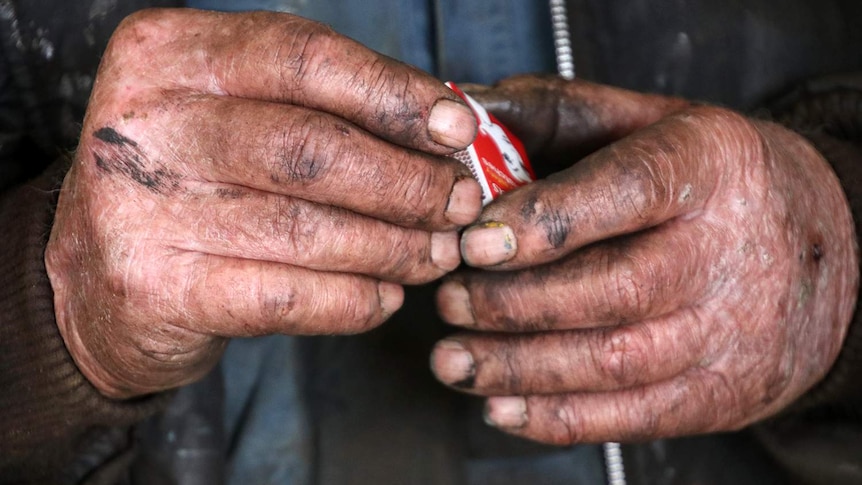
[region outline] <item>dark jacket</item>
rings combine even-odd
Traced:
[[[636,0],[618,3],[600,0],[568,0],[578,76],[632,89],[675,95],[715,103],[779,121],[808,137],[833,166],[850,201],[858,235],[862,235],[862,43],[862,3],[854,0],[822,1],[798,0]],[[841,355],[826,380],[778,418],[744,432],[705,439],[666,440],[653,446],[626,447],[627,469],[636,468],[646,483],[738,483],[738,478],[730,478],[737,468],[750,468],[752,478],[762,471],[787,474],[774,483],[862,483],[862,319],[858,310]],[[765,483],[761,476],[751,483]]]
[[[108,483],[123,476],[137,456],[134,424],[166,408],[170,394],[119,403],[101,397],[76,369],[64,347],[53,319],[52,292],[41,260],[51,223],[56,191],[65,170],[66,153],[73,149],[101,51],[114,27],[128,13],[145,6],[170,5],[168,1],[43,0],[39,2],[0,0],[0,232],[0,390],[0,481]],[[572,0],[568,1],[578,76],[634,89],[679,95],[747,110],[771,106],[756,113],[773,117],[806,134],[832,163],[843,184],[857,221],[862,221],[862,158],[858,150],[862,125],[862,86],[852,77],[828,77],[862,69],[862,4],[856,0],[753,0],[636,0],[623,2]],[[377,483],[402,483],[407,475],[431,484],[457,481],[455,468],[463,449],[459,429],[480,419],[474,400],[448,392],[432,380],[424,356],[443,331],[432,317],[428,287],[411,296],[419,311],[401,314],[381,330],[348,339],[309,339],[306,350],[309,375],[333,376],[332,363],[351,372],[351,379],[326,379],[324,396],[310,383],[310,399],[366,405],[316,407],[321,467],[342,467],[341,476],[349,476],[359,457],[373,454],[393,457],[388,470],[376,475]],[[626,447],[627,468],[632,483],[786,483],[792,479],[814,483],[862,483],[862,398],[859,385],[862,366],[862,324],[854,322],[842,355],[826,380],[781,417],[740,433],[672,440]],[[433,418],[437,425],[406,434],[436,457],[426,468],[414,469],[397,459],[399,450],[372,449],[365,431],[342,423],[380,423],[408,430],[416,420]],[[495,437],[500,457],[539,453],[547,448]]]

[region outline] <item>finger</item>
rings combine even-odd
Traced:
[[[235,189],[213,196],[206,195],[184,199],[169,219],[173,222],[164,238],[174,247],[184,250],[237,258],[278,262],[315,270],[362,274],[391,281],[407,283],[422,283],[435,279],[456,268],[460,262],[456,232],[431,233],[419,230],[407,229],[331,206],[316,204],[304,200],[253,191]]]
[[[743,419],[735,407],[735,392],[724,376],[700,368],[667,381],[642,387],[615,392],[563,394],[554,396],[494,397],[488,399],[485,412],[486,422],[509,433],[532,440],[557,445],[567,445],[576,443],[621,442],[635,442],[714,431],[726,431],[740,428],[755,419]]]
[[[641,233],[594,245],[572,254],[557,263],[511,272],[465,272],[454,275],[437,290],[437,306],[442,319],[448,323],[478,330],[513,332],[556,330],[605,327],[653,318],[693,304],[703,297],[712,281],[705,262],[714,260],[719,250],[715,242],[721,239],[710,233],[708,229],[688,221],[679,220]]]
[[[741,172],[739,160],[755,159],[762,148],[759,135],[744,118],[731,112],[714,108],[699,107],[665,119],[595,153],[569,169],[509,193],[488,205],[477,223],[466,231],[462,239],[462,256],[469,265],[501,269],[511,269],[553,261],[574,250],[594,242],[647,229],[674,218],[691,218],[701,212],[714,194],[752,174]]]
[[[491,87],[469,85],[461,86],[523,140],[539,166],[548,160],[563,157],[570,163],[594,151],[689,105],[688,101],[678,98],[640,93],[580,80],[568,81],[555,76],[539,76],[525,75],[506,79]]]
[[[403,289],[398,285],[358,275],[318,272],[293,266],[262,261],[247,260],[195,253],[180,252],[168,260],[172,270],[166,283],[159,286],[163,293],[158,296],[163,303],[156,308],[169,323],[200,333],[228,337],[244,337],[277,333],[295,335],[348,334],[366,331],[379,325],[400,307],[403,301]]]
[[[663,318],[610,328],[587,331],[549,332],[518,336],[500,335],[460,334],[437,343],[432,355],[432,368],[439,380],[460,390],[481,395],[526,395],[619,390],[661,381],[674,377],[704,360],[715,343],[707,337],[708,333],[693,311],[685,309]],[[713,340],[720,340],[720,335],[715,335]]]
[[[295,106],[218,97],[203,96],[183,103],[183,109],[155,115],[139,122],[163,127],[164,131],[158,138],[164,147],[184,147],[183,154],[157,153],[150,155],[162,159],[181,155],[181,162],[196,161],[190,166],[198,178],[279,193],[340,207],[403,225],[431,230],[449,230],[474,221],[481,210],[481,190],[467,167],[451,158],[426,155],[385,142],[350,123],[327,114]],[[123,130],[136,131],[135,122],[126,122]],[[164,102],[163,93],[156,102]]]
[[[476,126],[472,112],[440,81],[414,68],[379,54],[335,32],[325,25],[288,14],[265,12],[230,14],[189,10],[160,9],[144,11],[129,17],[115,33],[105,57],[105,66],[124,66],[123,59],[133,55],[148,61],[122,71],[122,76],[139,76],[136,87],[150,86],[163,89],[167,79],[177,87],[199,92],[288,103],[326,111],[351,121],[398,144],[439,154],[465,148],[475,136]]]

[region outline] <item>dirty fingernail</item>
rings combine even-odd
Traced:
[[[436,232],[431,234],[431,259],[434,265],[447,272],[454,270],[460,264],[459,237],[457,232]]]
[[[389,282],[382,281],[378,283],[378,295],[382,311],[383,318],[388,318],[398,310],[402,306],[404,299],[404,291],[402,286]]]
[[[465,177],[455,182],[449,197],[445,213],[445,217],[451,222],[459,226],[463,226],[474,222],[479,215],[482,209],[482,194],[480,185],[473,178]]]
[[[451,386],[461,388],[472,388],[475,383],[475,364],[472,356],[460,342],[449,339],[444,339],[436,344],[432,354],[432,369],[438,379],[442,382]]]
[[[486,222],[466,230],[461,239],[461,252],[465,262],[472,266],[488,266],[502,263],[511,259],[517,252],[517,240],[511,227],[499,222]]]
[[[442,145],[455,149],[464,149],[472,143],[477,131],[477,123],[473,112],[464,104],[448,99],[439,99],[429,114],[428,125],[429,134],[434,141]]]
[[[487,425],[502,428],[520,428],[526,425],[528,421],[527,406],[525,398],[518,396],[510,397],[493,397],[488,399],[485,406],[484,419]]]
[[[437,297],[438,307],[441,318],[448,323],[454,325],[467,326],[471,326],[476,323],[475,318],[470,300],[470,294],[464,285],[456,281],[447,281],[442,284],[438,290]]]

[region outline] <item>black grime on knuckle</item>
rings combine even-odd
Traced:
[[[546,240],[552,249],[559,249],[564,246],[567,240],[574,222],[572,215],[565,210],[554,208],[553,204],[546,203],[540,199],[539,193],[533,191],[523,203],[518,211],[522,221],[529,226],[539,226],[544,232]]]
[[[547,240],[553,249],[559,249],[565,244],[571,230],[572,222],[571,216],[567,213],[557,210],[552,210],[542,214],[537,221],[542,227],[546,235]]]
[[[536,216],[537,212],[537,205],[539,202],[537,194],[533,193],[529,197],[522,206],[520,210],[520,215],[524,221],[528,221],[532,220],[532,218]]]
[[[139,145],[134,141],[118,133],[117,131],[110,127],[103,127],[93,133],[94,137],[107,143],[114,145],[128,145],[135,148]]]
[[[282,157],[283,173],[287,174],[289,180],[298,182],[309,181],[317,178],[323,165],[314,158],[306,157],[294,160],[287,157]],[[279,185],[282,181],[278,174],[271,174],[271,181]]]
[[[117,173],[155,193],[162,194],[175,190],[179,185],[180,175],[167,169],[160,163],[150,161],[135,141],[122,135],[113,128],[106,126],[93,132],[93,137],[96,141],[92,151],[96,166],[103,172],[107,174],[113,174]]]
[[[410,73],[401,74],[397,72],[407,66],[400,62],[390,58],[376,58],[367,64],[363,69],[367,76],[358,76],[356,80],[358,92],[365,93],[368,106],[374,107],[370,117],[374,124],[385,129],[393,139],[403,144],[409,144],[418,138],[427,139],[423,122],[430,111],[422,106],[413,90],[415,79]]]

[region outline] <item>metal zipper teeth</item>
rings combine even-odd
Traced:
[[[575,69],[572,46],[570,35],[567,10],[565,0],[550,0],[551,19],[554,44],[558,73],[562,78],[570,80],[575,78]]]
[[[606,442],[603,446],[607,477],[609,485],[626,485],[626,480],[621,444],[613,442]]]
[[[564,0],[550,0],[550,9],[554,44],[558,73],[563,79],[572,80],[575,76],[575,69],[572,45],[570,34],[567,8]],[[606,472],[609,485],[626,485],[626,480],[621,444],[613,442],[608,442],[603,444]]]

